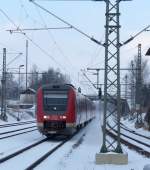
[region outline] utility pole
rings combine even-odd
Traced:
[[[135,98],[136,104],[137,120],[137,125],[141,123],[142,123],[141,110],[141,98],[142,82],[142,76],[141,61],[142,56],[141,53],[141,44],[138,44],[138,54],[136,64],[136,94]]]
[[[134,80],[135,76],[134,69],[134,64],[132,59],[131,64],[131,111],[134,112],[135,110],[135,81]]]
[[[118,163],[125,164],[129,161],[127,155],[123,154],[120,141],[120,118],[121,110],[120,89],[120,49],[121,45],[120,40],[120,14],[119,7],[121,0],[105,0],[106,4],[106,12],[105,17],[106,15],[105,36],[105,41],[104,45],[105,49],[105,63],[104,94],[104,109],[103,124],[102,128],[103,132],[103,142],[101,148],[100,153],[96,154],[96,162],[97,164],[110,163],[110,159],[112,164],[115,162],[115,159],[118,160]],[[108,132],[109,131],[116,129],[117,127],[117,139],[111,140],[110,139]],[[114,126],[110,129],[107,124],[111,121],[112,116],[115,116],[117,121],[116,121]],[[114,105],[114,108],[110,108],[108,104],[110,99],[115,100],[116,100],[116,105]],[[114,152],[117,154],[104,154],[108,152]],[[120,154],[121,154],[122,159],[119,160]]]
[[[122,153],[122,150],[120,140],[120,115],[121,111],[120,104],[121,104],[120,99],[120,45],[120,26],[119,15],[120,17],[119,6],[120,0],[106,0],[106,13],[105,38],[105,65],[104,94],[104,110],[103,131],[103,143],[101,149],[101,153],[105,153],[109,151],[113,151],[118,153]],[[107,139],[109,137],[106,131],[107,127],[107,121],[108,123],[110,117],[114,115],[117,119],[117,121],[116,125],[118,133],[117,139],[115,142],[118,144],[110,150],[110,147],[111,146],[114,146],[112,142],[110,145],[110,141],[111,140]],[[109,101],[110,98],[114,100],[116,99],[117,97],[117,106],[113,106],[116,108],[110,111],[110,109],[108,105]],[[111,93],[111,90],[115,91]],[[114,98],[115,95],[115,99]]]
[[[1,114],[0,118],[5,121],[7,121],[6,108],[6,48],[3,48],[3,69],[1,83],[2,83],[2,87],[1,102]]]
[[[125,78],[125,98],[127,101],[128,88],[128,75],[126,73]]]
[[[102,93],[99,81],[99,73],[100,69],[98,68],[87,68],[87,70],[95,70],[97,72],[92,74],[97,76],[97,78],[96,87],[98,91],[98,95],[99,99],[101,99]]]
[[[28,40],[26,40],[26,89],[27,91],[27,87],[28,75]]]
[[[20,83],[21,85],[20,78],[20,70],[23,66],[24,68],[24,65],[19,65],[19,71],[18,75],[19,73],[18,78],[18,83],[19,81],[18,86],[18,100],[20,100],[20,94],[21,88]]]
[[[93,41],[94,42],[105,47],[105,69],[104,90],[104,106],[103,127],[103,143],[101,148],[100,153],[96,154],[96,163],[99,164],[108,164],[110,163],[127,164],[128,160],[128,159],[127,155],[123,154],[120,141],[120,115],[121,111],[120,92],[120,46],[125,45],[131,41],[137,36],[140,34],[137,34],[133,37],[129,38],[127,41],[122,44],[120,42],[120,15],[119,6],[121,1],[131,1],[129,0],[94,0],[97,1],[104,1],[106,4],[106,12],[105,17],[106,15],[105,36],[105,43],[103,44],[95,39],[96,38],[91,37],[84,33],[80,30],[64,20],[49,11],[32,0],[30,0],[31,2],[43,10],[67,25],[72,26],[72,28]],[[110,140],[110,136],[108,135],[108,131],[116,129],[117,126],[117,139],[114,139],[114,141]],[[115,116],[117,121],[116,122],[114,126],[110,129],[107,124],[110,121],[108,120],[112,121],[112,116]],[[116,101],[116,105],[114,105],[114,108],[110,108],[108,104],[109,104],[110,99]],[[105,154],[108,152],[115,152],[115,154]],[[115,161],[118,160],[117,162]]]
[[[87,68],[87,70],[93,70],[97,72],[92,74],[97,76],[97,83],[96,81],[97,89],[101,88],[98,86],[100,85],[99,82],[99,73],[100,69],[96,68]]]
[[[128,92],[128,75],[126,73],[125,78],[125,117],[127,114],[127,106]]]

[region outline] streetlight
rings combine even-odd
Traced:
[[[19,78],[18,91],[18,97],[20,100],[20,70],[23,66],[24,68],[24,65],[19,65],[19,76],[18,80]]]
[[[18,98],[20,102],[20,70],[23,66],[24,68],[24,65],[19,65],[19,76],[18,74],[19,78],[18,76],[19,81],[18,88]],[[20,121],[19,115],[19,111],[18,109],[18,114],[17,121]]]

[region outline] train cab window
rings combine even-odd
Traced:
[[[61,114],[61,113],[63,114],[67,109],[67,100],[68,96],[67,95],[67,91],[56,91],[58,92],[50,91],[45,91],[44,94],[44,112],[45,110],[47,114],[52,114],[50,113],[55,114],[55,113],[57,114]]]

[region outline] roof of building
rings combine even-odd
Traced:
[[[32,88],[28,88],[28,89],[21,92],[20,94],[36,94],[36,91],[33,89]]]

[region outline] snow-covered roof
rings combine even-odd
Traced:
[[[36,92],[34,89],[30,88],[28,88],[28,89],[21,92],[20,94],[35,94]]]

